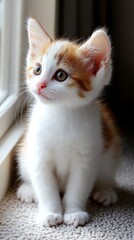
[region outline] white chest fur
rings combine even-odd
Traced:
[[[94,160],[96,154],[101,150],[102,146],[101,129],[100,120],[100,116],[98,108],[96,104],[83,108],[75,110],[68,110],[62,107],[54,105],[45,105],[38,103],[34,106],[31,118],[30,126],[28,134],[28,144],[30,147],[30,154],[31,156],[31,151],[36,162],[40,155],[42,161],[48,161],[52,162],[54,167],[56,171],[59,176],[66,176],[69,171],[72,167],[72,165],[80,164],[77,155],[81,156],[81,165],[84,160],[84,155],[88,156],[89,162]]]
[[[36,141],[43,144],[47,144],[49,146],[55,146],[62,145],[68,147],[74,144],[78,144],[78,148],[81,145],[87,145],[87,144],[92,146],[101,140],[101,128],[100,115],[99,110],[96,104],[92,105],[89,108],[88,106],[84,108],[68,110],[66,108],[54,105],[48,105],[44,106],[44,104],[37,103],[34,108],[32,113],[29,131],[28,135],[31,141]]]

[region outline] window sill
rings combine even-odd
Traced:
[[[12,164],[11,153],[14,147],[17,143],[20,138],[24,132],[24,124],[20,123],[17,123],[12,126],[6,134],[0,141],[0,200],[2,199],[7,191],[10,184],[11,174]]]
[[[24,131],[24,123],[18,123],[14,124],[0,141],[0,167],[2,163],[6,158],[7,158],[9,154],[12,150],[18,141],[19,139],[22,135]]]
[[[3,137],[6,132],[9,128],[13,122],[15,118],[15,116],[14,116],[16,112],[17,106],[17,104],[19,100],[17,96],[17,94],[12,94],[8,96],[3,102],[0,107],[0,142],[2,138],[3,140]]]

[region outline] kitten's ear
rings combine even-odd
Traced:
[[[51,42],[52,40],[44,29],[37,20],[33,19],[34,18],[29,18],[28,20],[28,24],[27,28],[28,32],[29,46],[29,54],[28,54],[30,58],[30,54],[34,56],[34,55],[38,54],[41,48],[47,43]]]
[[[111,54],[111,45],[110,40],[105,30],[101,29],[95,31],[91,36],[80,48],[84,53],[85,56],[88,62],[89,59],[89,68],[91,68],[92,73],[95,74],[97,73],[102,66],[107,66],[108,61],[109,62]]]

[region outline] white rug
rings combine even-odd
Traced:
[[[30,240],[28,239],[37,240],[47,239],[54,240],[63,240],[61,239],[70,240],[112,240],[121,240],[119,239],[128,240],[134,240],[134,159],[128,159],[123,161],[119,170],[118,175],[116,180],[117,184],[117,189],[119,193],[119,202],[115,206],[105,207],[98,205],[91,200],[90,199],[89,206],[89,211],[91,215],[91,219],[89,223],[84,227],[79,227],[75,229],[69,226],[61,225],[57,227],[50,228],[42,227],[37,226],[36,219],[37,207],[35,203],[26,204],[21,202],[16,199],[15,190],[11,189],[0,203],[0,239],[13,240],[17,239],[22,240]]]

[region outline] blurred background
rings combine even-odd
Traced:
[[[11,0],[13,1],[5,0],[0,0],[0,53],[1,73],[3,68],[2,69],[3,58],[4,40],[5,32],[10,31],[9,39],[10,45],[8,53],[13,61],[15,54],[17,54],[13,45],[11,47],[12,37],[12,33],[11,29],[18,26],[21,31],[17,41],[17,35],[18,29],[14,34],[17,42],[20,41],[20,49],[18,52],[20,58],[19,62],[20,66],[20,72],[19,79],[25,78],[24,72],[25,60],[27,49],[27,44],[26,21],[27,17],[31,16],[38,19],[52,37],[66,37],[70,39],[79,39],[82,41],[89,37],[94,30],[99,27],[106,27],[111,38],[113,49],[113,71],[112,82],[105,90],[103,97],[104,101],[107,101],[113,113],[126,145],[133,151],[134,137],[134,0],[114,0],[110,1],[106,0],[34,0]],[[2,102],[2,95],[7,89],[7,85],[5,88],[5,81],[3,85],[3,79],[2,74],[0,80],[0,94],[1,92],[0,102]],[[7,28],[5,27],[4,22],[8,14],[5,15],[5,8],[8,8],[9,14],[12,12],[11,18]],[[13,3],[15,7],[18,3],[22,4],[19,10],[13,8]],[[20,17],[21,21],[18,21],[17,11],[20,11]],[[12,22],[12,16],[14,19]]]

